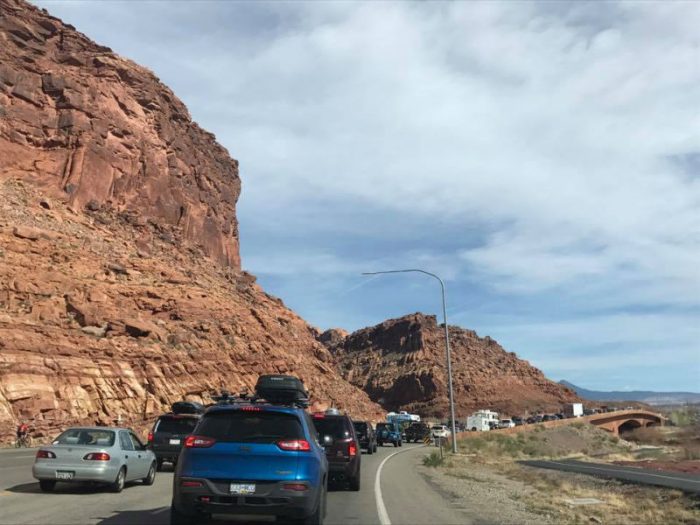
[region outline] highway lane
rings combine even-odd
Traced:
[[[129,485],[119,494],[107,492],[103,488],[86,485],[58,484],[54,493],[42,493],[30,470],[36,449],[0,450],[0,524],[69,524],[129,525],[167,525],[169,521],[169,510],[171,495],[172,472],[158,472],[154,486],[148,487],[136,483]],[[326,522],[330,524],[387,525],[398,525],[406,523],[465,523],[424,480],[414,469],[429,450],[416,445],[400,447],[380,447],[375,455],[363,454],[361,491],[352,492],[333,486],[329,492]],[[377,495],[382,497],[386,511],[385,519],[381,521],[377,507]],[[376,491],[377,472],[382,463],[380,490]],[[231,521],[251,523],[250,519],[242,518]],[[400,453],[388,459],[395,452]]]
[[[635,467],[614,465],[609,464],[584,462],[572,460],[546,461],[528,460],[519,463],[533,467],[559,470],[587,474],[602,477],[622,480],[637,483],[678,489],[686,492],[700,494],[700,476],[691,474],[676,472],[666,472]]]

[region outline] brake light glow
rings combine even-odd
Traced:
[[[202,483],[198,481],[182,480],[181,483],[181,487],[198,488],[202,487],[203,485]]]
[[[301,492],[306,491],[308,490],[308,486],[304,484],[300,483],[285,483],[282,487],[283,490],[287,490]]]
[[[185,439],[184,447],[189,448],[208,448],[212,446],[216,443],[216,440],[207,437],[194,435],[188,435]]]
[[[283,450],[290,451],[310,451],[311,449],[309,442],[305,440],[285,440],[277,443],[278,447]]]
[[[147,438],[147,439],[149,443],[153,442],[154,437],[153,432],[149,432]]]
[[[104,461],[108,461],[111,459],[109,454],[102,452],[98,452],[94,453],[90,453],[86,454],[83,458],[85,460]]]
[[[325,414],[321,412],[316,412],[318,413],[314,413],[313,416],[314,419],[321,419],[325,418]]]
[[[357,452],[357,448],[355,443],[353,442],[351,442],[348,446],[348,450],[349,456],[356,456]]]
[[[55,453],[45,450],[38,450],[36,454],[36,459],[55,459],[56,457]]]
[[[244,406],[240,408],[240,410],[250,412],[260,412],[261,410],[261,408],[260,407],[252,406]]]

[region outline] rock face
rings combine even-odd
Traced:
[[[438,324],[435,317],[417,313],[397,319],[389,320],[373,327],[362,329],[342,338],[337,332],[322,334],[318,339],[325,342],[335,359],[339,370],[345,379],[364,390],[387,410],[406,410],[427,416],[448,417],[447,382],[443,326]],[[450,338],[456,410],[457,416],[462,419],[477,409],[490,408],[509,414],[518,414],[526,411],[559,409],[562,403],[579,400],[573,391],[546,378],[541,371],[504,349],[489,337],[481,338],[473,331],[450,325]]]
[[[20,0],[0,0],[0,176],[30,180],[43,187],[47,194],[67,203],[74,210],[107,206],[119,211],[131,211],[142,220],[175,227],[184,241],[201,245],[205,252],[221,264],[240,267],[235,207],[240,191],[238,164],[212,136],[194,123],[182,102],[148,70],[116,55],[58,20]]]
[[[235,206],[240,189],[237,164],[211,136],[193,123],[181,102],[148,71],[95,44],[69,26],[22,1],[0,0],[0,442],[12,441],[18,420],[30,422],[33,437],[44,438],[71,424],[120,422],[143,430],[171,403],[184,398],[207,401],[212,390],[251,390],[260,373],[290,373],[303,378],[317,409],[334,405],[364,418],[379,419],[383,411],[365,393],[343,380],[334,368],[331,354],[316,339],[317,331],[256,284],[254,277],[240,270]]]

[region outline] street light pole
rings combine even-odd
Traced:
[[[456,433],[456,427],[452,376],[451,359],[451,354],[449,340],[449,335],[446,310],[445,287],[444,283],[440,277],[432,273],[419,269],[404,269],[400,270],[393,270],[373,272],[363,272],[362,275],[372,275],[415,272],[426,274],[438,280],[441,287],[442,305],[444,325],[446,358],[447,365],[448,387],[451,420],[452,444],[452,452],[457,454]]]

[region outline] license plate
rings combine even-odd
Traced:
[[[169,442],[170,445],[179,445],[181,442],[181,440],[179,439],[170,439]]]
[[[243,495],[254,494],[256,489],[256,484],[250,484],[230,483],[230,494],[236,494]]]
[[[56,479],[66,480],[70,480],[73,479],[75,473],[72,471],[56,471],[55,475]]]

